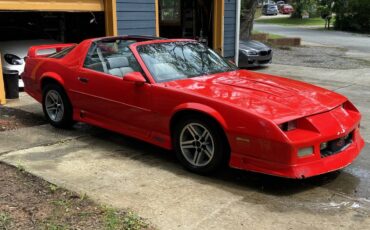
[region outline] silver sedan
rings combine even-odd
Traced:
[[[266,65],[272,62],[273,51],[272,51],[271,47],[268,46],[260,42],[252,40],[248,40],[250,41],[240,41],[239,52],[239,61],[238,66],[244,68],[261,66]]]

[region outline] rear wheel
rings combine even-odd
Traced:
[[[193,172],[204,174],[213,172],[220,168],[226,161],[229,152],[226,138],[222,131],[217,123],[205,118],[194,116],[195,117],[190,117],[180,120],[175,126],[173,138],[173,144],[177,157],[185,168]]]
[[[63,88],[56,84],[48,84],[43,90],[43,102],[42,102],[44,114],[49,123],[55,127],[60,128],[69,128],[73,125],[72,112],[72,107],[70,102]]]

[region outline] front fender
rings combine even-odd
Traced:
[[[222,115],[217,111],[211,107],[208,106],[203,104],[190,102],[188,103],[184,103],[177,106],[176,106],[172,112],[171,118],[172,117],[177,113],[186,110],[190,111],[190,110],[199,112],[203,113],[212,117],[217,121],[218,121],[221,126],[226,130],[228,129],[228,125]]]

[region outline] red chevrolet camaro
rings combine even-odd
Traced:
[[[340,169],[350,164],[358,155],[365,144],[359,132],[361,114],[347,98],[337,93],[309,84],[280,77],[238,69],[212,50],[193,40],[176,39],[172,40],[135,36],[121,36],[85,40],[79,44],[64,44],[37,46],[30,49],[27,57],[25,70],[22,76],[25,84],[25,91],[41,103],[46,117],[54,127],[68,127],[77,121],[84,122],[134,137],[164,148],[174,150],[179,160],[188,170],[198,173],[208,173],[216,170],[227,162],[230,167],[284,177],[295,178],[305,178]],[[53,54],[47,55],[39,54],[43,50],[55,50]]]

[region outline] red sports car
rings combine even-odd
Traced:
[[[174,150],[179,160],[188,170],[198,173],[208,173],[216,170],[226,163],[235,168],[290,178],[305,178],[340,169],[350,164],[358,155],[365,144],[359,132],[361,115],[352,103],[342,95],[313,85],[280,77],[238,69],[212,50],[193,40],[176,39],[172,40],[133,36],[124,36],[92,39],[86,40],[79,44],[48,45],[32,47],[29,51],[23,76],[25,91],[41,103],[46,117],[54,127],[68,127],[77,121],[84,122],[134,137],[164,148]],[[49,55],[37,55],[43,49],[55,49],[56,53]]]

